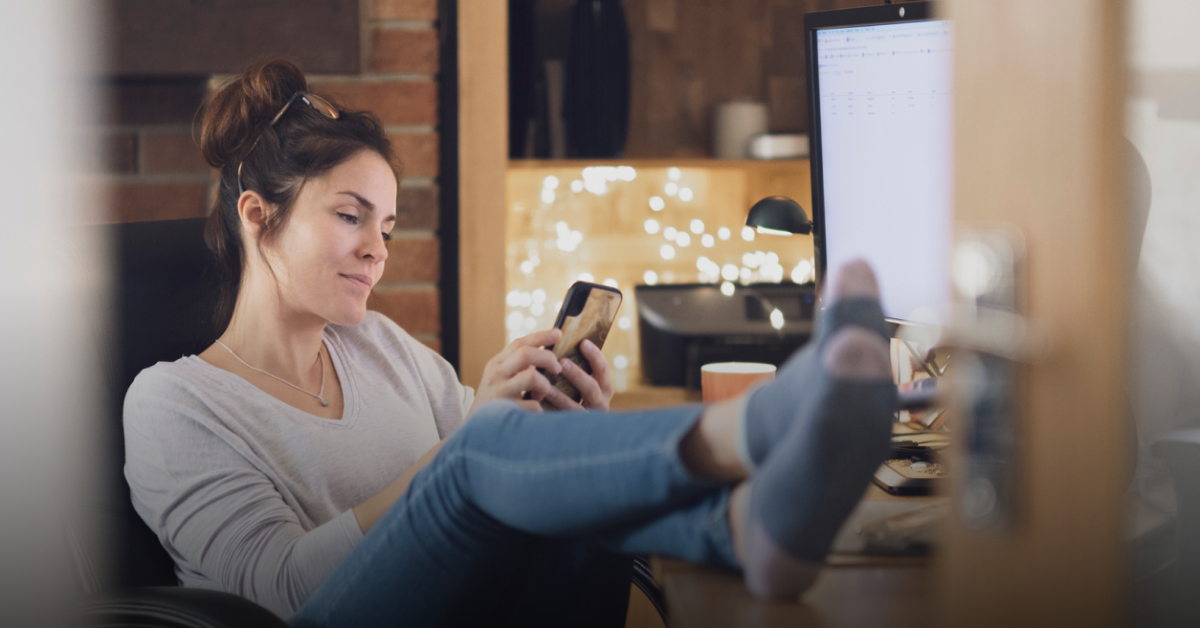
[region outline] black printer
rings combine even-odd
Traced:
[[[813,329],[813,316],[816,300],[814,284],[762,283],[733,286],[732,294],[724,294],[718,284],[635,285],[639,325],[641,367],[646,383],[657,386],[684,386],[695,389],[700,388],[700,367],[708,363],[738,361],[767,363],[780,365],[794,352],[808,341]],[[772,314],[776,309],[782,316],[782,325],[777,329],[772,323]]]

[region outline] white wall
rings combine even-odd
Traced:
[[[1131,0],[1130,87],[1127,135],[1144,157],[1150,172],[1152,197],[1134,292],[1132,348],[1133,374],[1132,401],[1144,450],[1149,441],[1189,420],[1200,418],[1200,34],[1200,3],[1195,0]]]
[[[1200,69],[1200,45],[1197,41],[1197,27],[1200,23],[1200,4],[1192,0],[1131,0],[1130,5],[1130,60],[1134,69],[1189,68],[1193,70]]]

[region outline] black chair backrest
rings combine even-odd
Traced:
[[[109,393],[111,401],[105,434],[109,453],[109,502],[101,508],[102,525],[108,528],[114,551],[109,552],[112,579],[99,584],[104,589],[127,587],[173,585],[177,583],[170,557],[133,509],[123,475],[124,447],[121,410],[126,390],[140,371],[160,361],[170,361],[203,351],[218,336],[214,321],[214,310],[219,287],[219,272],[203,241],[204,218],[108,225],[104,226],[114,251],[113,337],[107,346],[110,353]]]

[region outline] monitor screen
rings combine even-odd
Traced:
[[[818,76],[810,78],[813,131],[814,218],[820,270],[833,269],[854,258],[865,258],[873,267],[880,281],[885,316],[898,321],[940,324],[951,300],[948,266],[952,236],[952,28],[949,21],[927,19],[810,29],[810,73],[814,67]]]

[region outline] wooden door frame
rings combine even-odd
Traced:
[[[1044,325],[1053,336],[1050,354],[1021,373],[1017,437],[1018,489],[1014,524],[1002,532],[972,531],[955,520],[942,554],[942,607],[946,626],[1114,626],[1126,624],[1126,567],[1124,557],[1127,416],[1126,365],[1129,296],[1128,223],[1123,145],[1127,13],[1126,0],[947,0],[944,5],[955,29],[955,213],[958,226],[990,228],[1007,222],[1022,230],[1026,244],[1026,314]]]
[[[457,0],[458,203],[458,290],[458,365],[461,382],[470,386],[478,386],[486,361],[503,349],[505,342],[504,320],[506,204],[505,200],[508,139],[507,3],[501,0]]]

